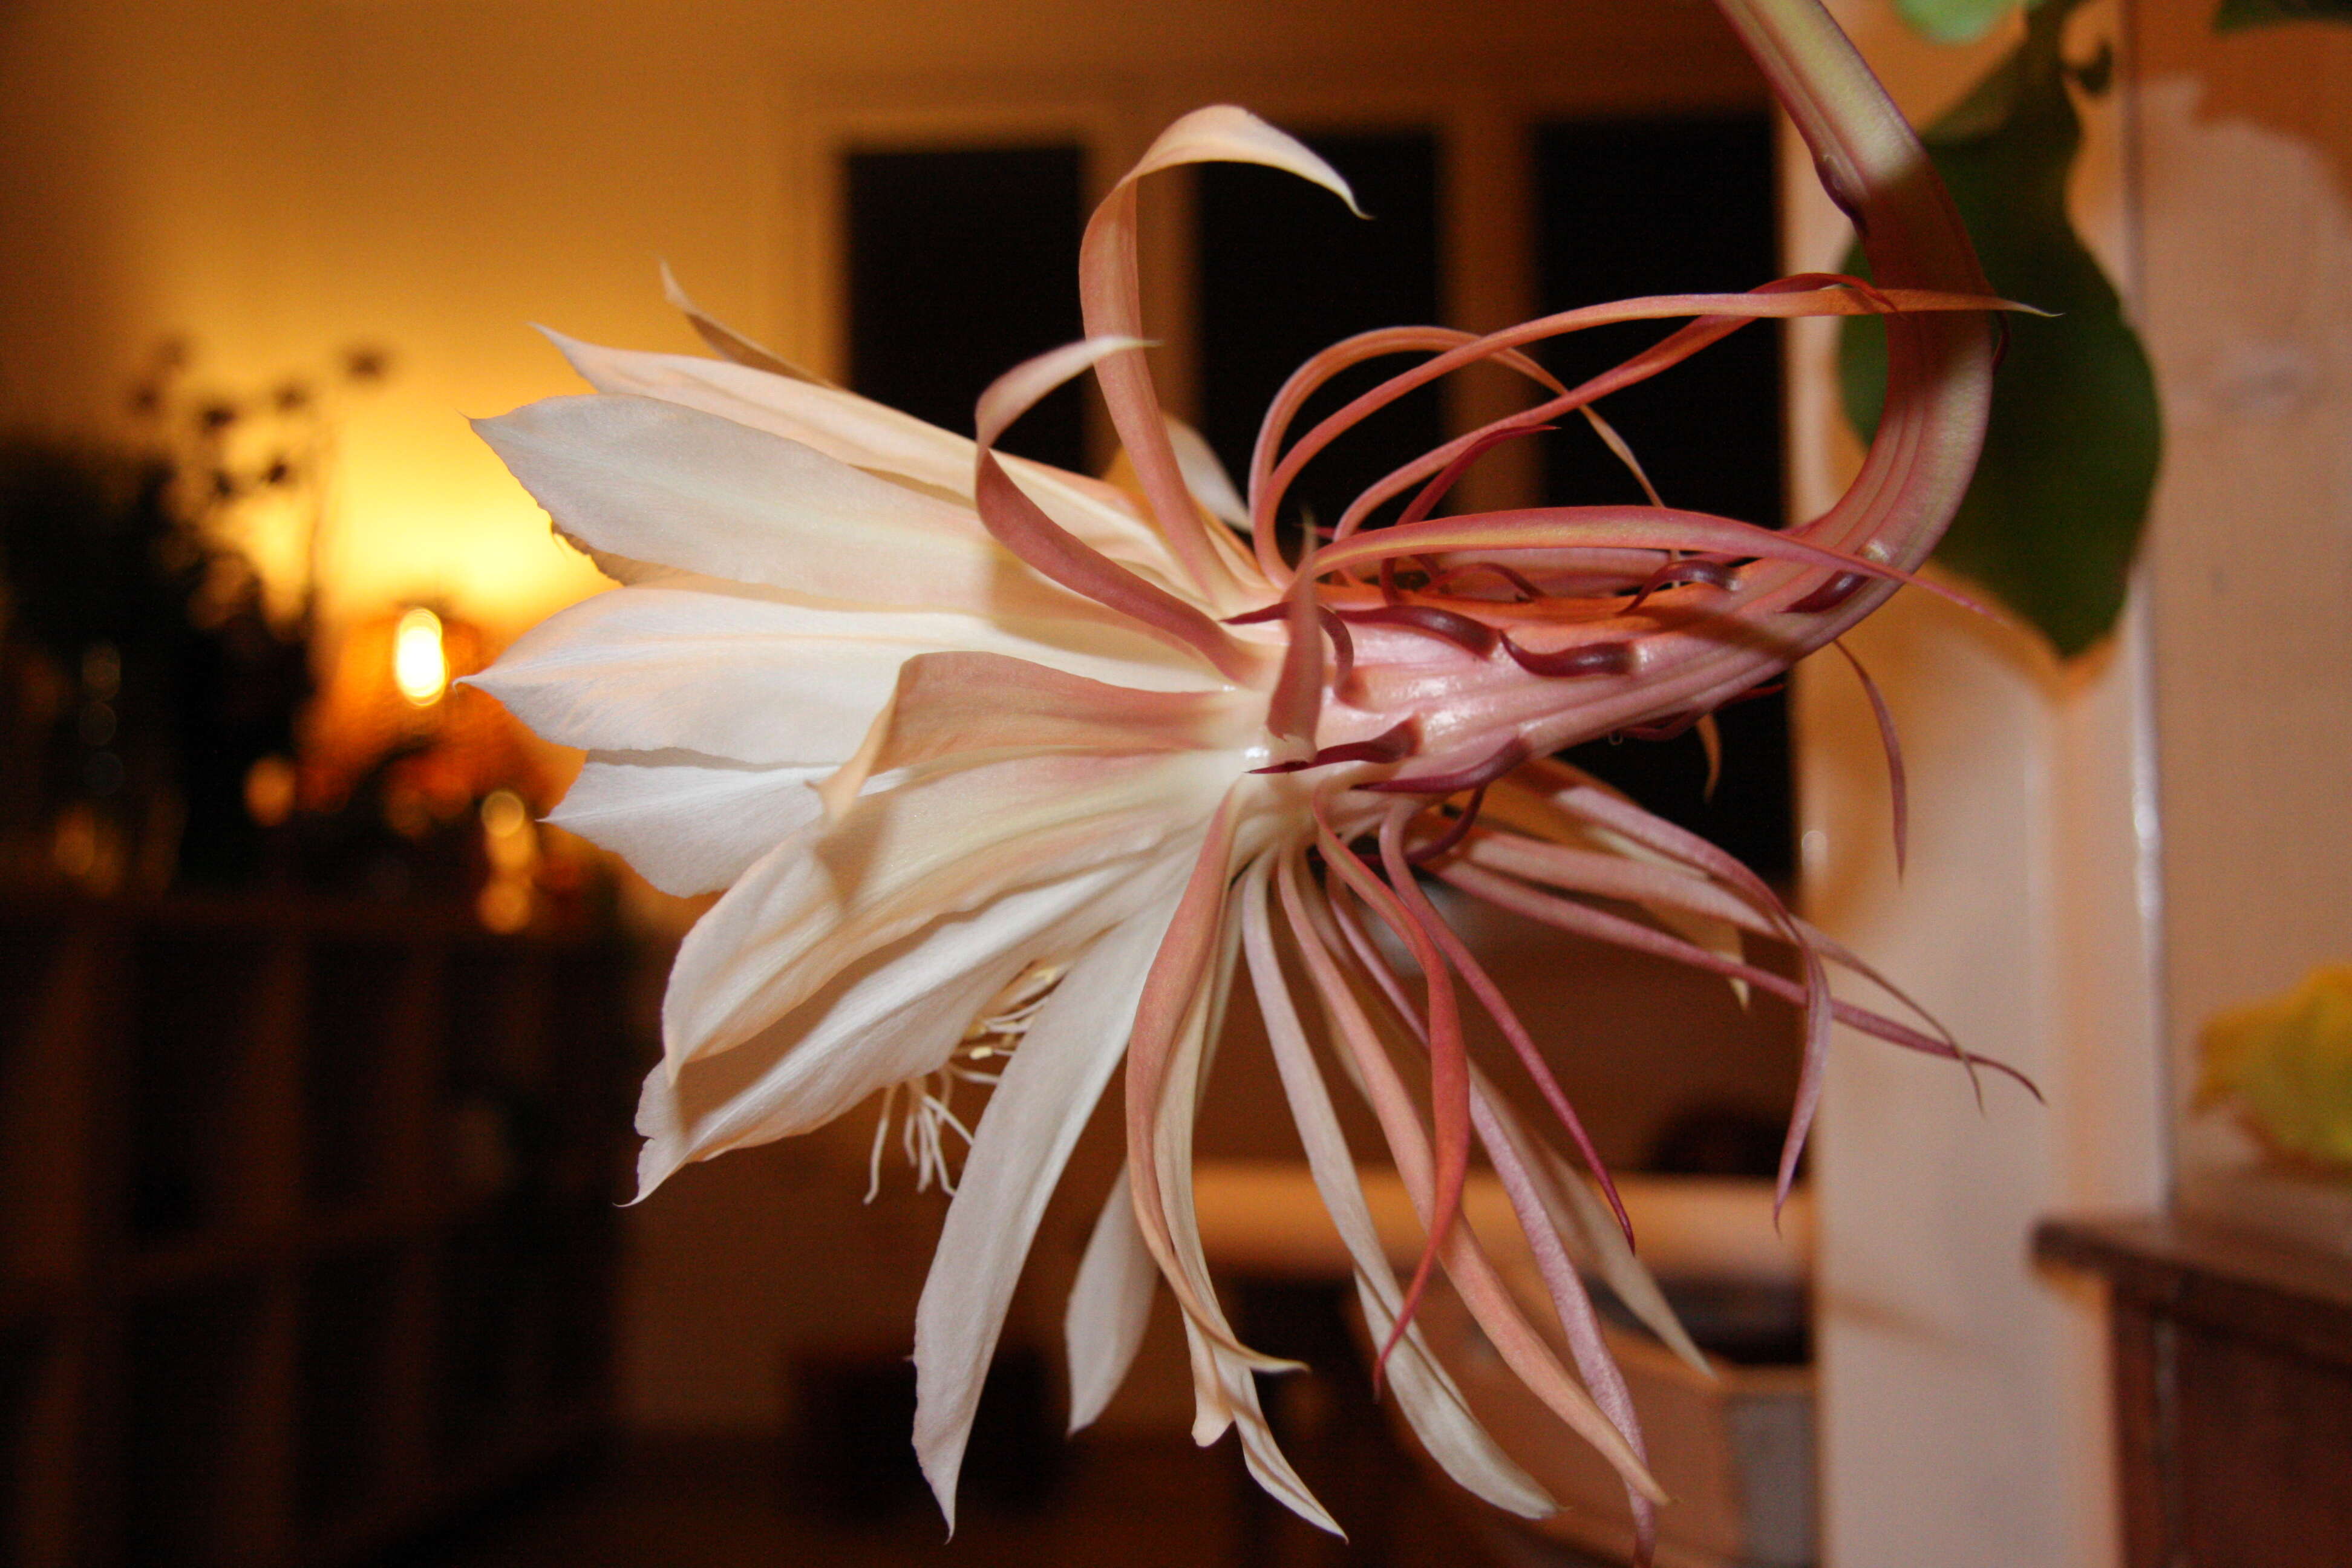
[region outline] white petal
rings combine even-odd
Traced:
[[[524,635],[488,669],[472,678],[546,740],[594,751],[688,751],[741,762],[796,765],[837,764],[854,753],[893,689],[900,664],[918,653],[951,651],[999,652],[1112,684],[1151,689],[1195,689],[1215,682],[1190,661],[1141,634],[1082,622],[1002,622],[964,615],[812,606],[782,595],[694,576],[670,575],[595,595],[558,614]]]
[[[753,866],[699,921],[682,943],[664,1005],[665,1055],[674,1071],[688,1060],[728,1050],[767,1026],[826,984],[835,970],[939,919],[981,910],[1010,889],[1068,879],[1107,861],[1171,851],[1171,840],[1197,837],[1215,801],[1238,771],[1233,759],[1218,752],[1113,758],[1050,754],[948,770],[861,797],[840,822],[803,830]]]
[[[879,469],[968,500],[972,486],[973,447],[970,440],[853,393],[770,374],[740,363],[700,357],[604,347],[541,328],[584,380],[604,395],[646,396],[719,416],[732,422],[791,438],[858,468]]]
[[[898,667],[912,653],[952,646],[963,622],[925,626],[919,617],[814,611],[747,595],[687,590],[667,577],[659,584],[621,588],[583,600],[538,625],[470,683],[488,690],[532,730],[551,742],[600,751],[657,752],[676,749],[746,763],[810,766],[838,763],[851,754],[894,687]]]
[[[975,450],[972,441],[844,390],[795,381],[722,361],[601,347],[550,331],[546,333],[584,379],[603,393],[656,398],[790,438],[852,467],[909,482],[968,504],[973,493]],[[1166,584],[1173,570],[1164,544],[1119,492],[1096,480],[1007,455],[1000,459],[1054,521],[1116,561],[1148,571]]]
[[[560,805],[546,819],[621,856],[658,889],[685,897],[724,888],[789,835],[814,821],[823,808],[813,785],[828,775],[825,767],[770,767],[673,752],[592,753]]]
[[[918,1310],[915,1346],[919,1396],[913,1439],[923,1468],[951,1530],[955,1520],[956,1480],[985,1377],[1022,1266],[1062,1168],[1124,1050],[1145,974],[1176,904],[1173,890],[1101,937],[1067,972],[1008,1062],[980,1123],[944,1225]]]
[[[809,1131],[842,1114],[872,1092],[940,1067],[986,1002],[1029,961],[1026,949],[961,923],[887,948],[843,972],[818,995],[734,1051],[687,1064],[677,1075],[657,1065],[643,1083],[634,1126],[644,1140],[636,1163],[639,1202],[686,1163]]]
[[[636,1128],[647,1140],[639,1159],[640,1198],[685,1163],[810,1131],[829,1121],[881,1089],[941,1066],[982,1006],[1032,960],[1076,950],[1141,907],[1176,873],[1129,860],[1003,896],[979,913],[944,920],[849,964],[790,1014],[731,1051],[687,1063],[675,1076],[657,1066],[646,1081]]]
[[[1344,1532],[1288,1464],[1264,1415],[1252,1367],[1242,1358],[1209,1341],[1189,1319],[1185,1327],[1197,1361],[1204,1361],[1212,1370],[1223,1421],[1237,1430],[1247,1470],[1266,1492],[1311,1524],[1344,1540]],[[1221,1433],[1203,1436],[1209,1426],[1196,1419],[1195,1438],[1204,1446]]]
[[[1070,1402],[1069,1431],[1075,1433],[1096,1421],[1123,1383],[1143,1342],[1159,1279],[1157,1267],[1136,1223],[1126,1170],[1123,1166],[1090,1235],[1067,1305],[1065,1331],[1069,1362]]]
[[[567,536],[593,549],[698,573],[843,602],[987,613],[1091,615],[1092,606],[1039,578],[995,542],[968,507],[869,474],[796,441],[677,404],[649,397],[603,395],[548,399],[475,426]]]

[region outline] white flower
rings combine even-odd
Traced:
[[[1208,159],[1257,162],[1347,193],[1312,153],[1234,108],[1202,110],[1168,131],[1097,212],[1080,261],[1088,339],[1011,371],[981,400],[977,445],[804,376],[694,312],[734,363],[558,343],[598,395],[541,402],[479,427],[564,533],[623,584],[530,632],[479,681],[544,736],[590,752],[555,821],[618,851],[668,892],[726,890],[682,946],[664,1008],[665,1058],[641,1101],[644,1189],[690,1161],[819,1127],[874,1095],[910,1095],[909,1149],[944,1174],[945,1085],[1003,1068],[975,1129],[918,1316],[919,1453],[947,1512],[980,1387],[1032,1236],[1076,1134],[1122,1063],[1129,1162],[1090,1242],[1068,1315],[1076,1426],[1100,1411],[1134,1355],[1152,1292],[1164,1279],[1185,1312],[1203,1443],[1236,1426],[1254,1473],[1302,1516],[1331,1524],[1278,1453],[1257,1406],[1252,1372],[1279,1366],[1238,1342],[1212,1289],[1191,1207],[1192,1113],[1235,968],[1245,963],[1316,1179],[1351,1254],[1387,1378],[1432,1454],[1471,1490],[1521,1514],[1552,1504],[1485,1435],[1410,1321],[1430,1270],[1447,1274],[1507,1364],[1623,1474],[1645,1532],[1657,1489],[1575,1267],[1580,1260],[1687,1351],[1600,1194],[1516,1118],[1463,1050],[1462,994],[1494,1015],[1578,1142],[1583,1136],[1526,1032],[1420,889],[1413,865],[1535,919],[1700,964],[1804,1004],[1811,1043],[1793,1156],[1832,1017],[1947,1057],[1951,1043],[1832,999],[1822,961],[1850,963],[1732,860],[1544,755],[1591,735],[1689,723],[1832,637],[1907,577],[1956,502],[1982,424],[1983,286],[1949,216],[1884,178],[1909,144],[1884,101],[1848,103],[1812,130],[1866,194],[1881,287],[1829,279],[1580,310],[1485,339],[1428,328],[1365,335],[1305,366],[1270,411],[1248,487],[1246,539],[1209,514],[1236,510],[1203,447],[1161,416],[1138,340],[1133,186],[1147,173]],[[1483,446],[1661,369],[1758,317],[1891,311],[1895,388],[1864,482],[1832,514],[1784,535],[1656,506],[1423,517]],[[1283,559],[1273,527],[1289,476],[1339,429],[1434,374],[1491,357],[1550,384],[1545,405],[1404,463],[1301,563]],[[1290,978],[1306,979],[1323,1036],[1375,1110],[1431,1238],[1420,1269],[1402,1285],[1382,1258]],[[1000,432],[1045,392],[1085,369],[1098,375],[1141,496],[993,452]],[[1564,1366],[1455,1215],[1475,1142],[1510,1193],[1572,1353]],[[1691,323],[1618,373],[1561,389],[1515,349],[1600,321],[1679,318]],[[1399,350],[1434,355],[1285,448],[1291,414],[1335,370]],[[1807,977],[1794,984],[1740,959],[1740,932],[1794,943]],[[1360,529],[1371,506],[1423,485],[1399,524]],[[1381,925],[1407,945],[1420,974],[1401,978],[1372,935]],[[1810,79],[1852,79],[1852,57],[1815,58]],[[1822,37],[1784,16],[1771,26],[1818,52]]]

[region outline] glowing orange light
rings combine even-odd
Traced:
[[[440,618],[431,610],[419,606],[405,611],[398,621],[394,642],[393,661],[394,683],[404,698],[416,708],[431,707],[442,699],[448,685],[448,668]]]

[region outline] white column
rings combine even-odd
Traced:
[[[2099,1304],[2079,1285],[2039,1272],[2027,1257],[2032,1226],[2053,1212],[2154,1207],[2164,1199],[2165,1090],[2158,995],[2149,668],[2144,616],[2137,608],[2110,646],[2064,669],[2032,637],[1912,591],[1848,639],[1882,687],[1900,728],[1912,795],[1909,868],[1895,876],[1885,770],[1868,707],[1841,659],[1814,660],[1796,689],[1803,895],[1811,916],[1906,987],[1976,1050],[2031,1074],[2047,1104],[1988,1076],[1981,1110],[1959,1070],[1850,1035],[1838,1041],[1816,1142],[1825,1553],[1835,1568],[1982,1568],[1986,1563],[2104,1565],[2118,1560]],[[1834,497],[1855,457],[1837,412],[1831,334],[1807,330],[1791,341],[1794,513],[1810,516]],[[2005,48],[1934,49],[1903,33],[1882,0],[1833,5],[1915,121],[1933,117]],[[1798,154],[1788,168],[1785,230],[1791,269],[1833,268],[1848,234]],[[2129,271],[2111,184],[2077,192],[2102,250]],[[2090,105],[2102,151],[2084,170],[2111,181],[2111,110]],[[2077,18],[2085,38],[2115,26],[2114,10],[2097,6]]]

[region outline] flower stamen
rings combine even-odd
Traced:
[[[949,1160],[944,1132],[952,1131],[969,1151],[975,1135],[951,1106],[957,1084],[994,1087],[1002,1074],[977,1064],[1000,1063],[1012,1056],[1069,967],[1066,960],[1029,963],[983,1005],[941,1067],[884,1088],[868,1163],[869,1183],[864,1200],[871,1205],[880,1189],[882,1158],[901,1091],[910,1098],[900,1125],[901,1149],[917,1175],[916,1192],[927,1192],[934,1183],[950,1197],[957,1190],[956,1173]]]
[[[893,1114],[902,1089],[909,1097],[906,1111],[899,1123],[901,1152],[917,1173],[916,1192],[928,1192],[935,1182],[944,1194],[952,1196],[956,1191],[955,1173],[949,1158],[945,1131],[953,1131],[969,1150],[974,1134],[951,1108],[954,1085],[966,1075],[950,1064],[889,1086],[882,1091],[875,1137],[869,1152],[869,1184],[864,1201],[870,1205],[879,1193],[881,1163]],[[974,1074],[968,1080],[992,1083],[993,1076]]]

